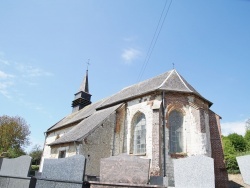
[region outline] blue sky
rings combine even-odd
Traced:
[[[214,103],[211,109],[221,116],[222,129],[223,135],[233,132],[244,133],[244,123],[250,116],[250,104],[249,100],[250,92],[249,76],[250,66],[250,0],[212,0],[206,1],[188,0],[173,0],[155,46],[142,76],[139,76],[146,59],[149,48],[166,1],[162,0],[152,1],[139,0],[135,1],[115,0],[76,0],[72,1],[58,0],[49,0],[37,1],[33,0],[21,1],[0,1],[0,115],[19,116],[23,117],[30,125],[32,145],[37,144],[43,145],[44,139],[44,132],[63,117],[72,112],[71,103],[81,83],[86,70],[86,63],[90,58],[89,76],[90,93],[94,102],[117,92],[125,87],[155,76],[172,69],[174,63],[177,71],[198,91],[206,98]],[[167,8],[171,1],[167,0]]]

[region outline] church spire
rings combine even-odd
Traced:
[[[88,68],[86,71],[86,74],[80,87],[79,91],[83,91],[84,92],[89,93],[88,77]]]
[[[75,95],[75,97],[73,101],[72,102],[73,112],[81,110],[81,109],[90,104],[91,104],[91,94],[89,94],[89,90],[88,77],[88,68],[87,66],[86,74],[81,85],[80,84],[80,88],[79,90]]]

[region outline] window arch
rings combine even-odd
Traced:
[[[141,155],[146,153],[146,119],[144,114],[142,113],[137,113],[134,117],[132,123],[132,129],[131,134],[132,132],[131,139],[131,153],[139,155],[141,154]]]
[[[183,152],[183,117],[182,113],[176,110],[173,110],[169,115],[169,128],[170,134],[169,132],[169,137],[170,143],[169,141],[170,147],[170,153],[178,153]]]

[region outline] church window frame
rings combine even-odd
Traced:
[[[65,147],[62,147],[58,148],[58,158],[66,158],[67,156],[67,152],[69,148],[69,146]]]
[[[132,120],[131,129],[131,131],[130,154],[137,155],[146,155],[146,135],[147,131],[146,124],[146,118],[145,114],[141,112],[137,112],[134,116]]]
[[[59,150],[58,158],[65,158],[66,156],[66,150],[61,150],[60,152]]]
[[[176,154],[185,152],[184,151],[184,117],[183,113],[179,110],[177,109],[173,109],[169,114],[169,152],[172,154]]]

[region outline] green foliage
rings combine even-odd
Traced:
[[[247,151],[250,151],[250,128],[248,131],[247,129],[244,137],[244,138],[247,143]]]
[[[7,156],[11,158],[18,157],[24,154],[25,154],[23,147],[29,145],[29,140],[28,136],[30,135],[29,127],[25,120],[22,118],[18,116],[12,117],[4,115],[0,117],[0,154],[3,153],[7,153]]]
[[[250,120],[249,118],[246,122],[246,131],[249,130],[250,130]]]
[[[35,176],[35,172],[39,170],[39,165],[31,165],[31,167],[29,173],[30,176]]]
[[[24,152],[22,148],[10,148],[7,150],[7,154],[8,158],[16,158],[23,155],[26,155],[25,150]]]
[[[231,141],[228,137],[223,136],[222,138],[222,142],[224,150],[224,154],[225,164],[228,172],[231,173],[236,173],[240,170],[239,169],[236,159],[236,151]]]
[[[222,142],[225,156],[226,155],[233,155],[237,152],[236,151],[231,141],[228,137],[223,136],[222,138]]]
[[[231,134],[230,134],[227,136],[222,136],[222,142],[224,151],[224,155],[225,163],[228,173],[234,174],[236,173],[240,173],[238,165],[236,158],[237,156],[241,156],[250,154],[250,129],[247,129],[247,125],[246,127],[246,131],[244,137],[235,133]]]
[[[227,137],[231,142],[235,150],[239,152],[243,152],[246,151],[247,147],[247,143],[242,135],[238,135],[237,133],[231,133],[233,134],[229,134]]]
[[[42,156],[43,149],[42,151],[41,146],[37,145],[36,145],[34,146],[33,146],[32,150],[29,154],[32,158],[32,164],[38,165],[39,163],[40,165],[40,161]]]
[[[238,164],[236,158],[236,154],[232,154],[234,155],[227,155],[225,156],[225,160],[226,166],[228,173],[232,174],[236,174],[240,172],[239,169]]]
[[[246,130],[245,136],[244,137],[245,141],[250,142],[250,130]]]
[[[38,171],[39,169],[39,165],[31,165],[31,170],[34,171]]]

